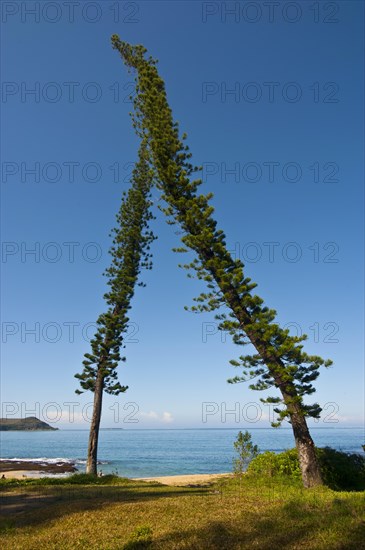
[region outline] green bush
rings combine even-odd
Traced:
[[[351,454],[335,450],[328,447],[316,449],[317,456],[320,463],[324,484],[334,490],[341,491],[360,491],[365,490],[365,457],[357,454]],[[278,454],[267,451],[255,457],[249,465],[247,470],[248,474],[266,477],[273,477],[282,476],[289,477],[293,479],[300,479],[301,475],[297,451],[295,448]]]
[[[248,473],[266,477],[288,476],[294,479],[300,479],[301,475],[298,458],[297,449],[291,449],[281,453],[277,454],[273,452],[267,451],[259,455],[250,462],[247,471]]]
[[[329,447],[315,449],[320,463],[324,483],[333,490],[358,491],[365,490],[365,457],[358,454],[351,454],[338,451]]]

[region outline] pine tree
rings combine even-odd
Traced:
[[[88,389],[94,393],[93,413],[90,428],[86,473],[97,475],[97,454],[99,430],[101,417],[103,392],[113,395],[118,395],[129,388],[120,384],[117,379],[117,369],[119,362],[126,360],[121,355],[121,348],[126,346],[122,343],[130,320],[127,315],[141,268],[152,269],[150,245],[155,238],[149,227],[149,222],[152,218],[150,192],[153,180],[153,171],[149,165],[146,140],[142,139],[138,160],[132,174],[132,184],[127,194],[124,193],[120,209],[117,215],[117,225],[112,231],[113,242],[110,251],[112,258],[111,266],[105,272],[110,289],[104,296],[108,308],[106,312],[100,315],[97,321],[98,328],[94,337],[91,341],[91,353],[85,353],[83,372],[74,376],[79,379],[82,390],[75,390],[79,394]],[[146,286],[140,282],[138,286]]]
[[[238,456],[235,458],[233,463],[234,467],[234,473],[240,475],[245,471],[249,462],[258,456],[259,452],[258,446],[252,443],[252,437],[250,433],[246,430],[245,432],[239,431],[235,442],[234,443],[234,448]]]
[[[243,367],[243,375],[233,378],[230,382],[237,382],[257,377],[256,383],[251,385],[252,389],[263,390],[273,387],[278,389],[281,395],[268,398],[266,402],[282,404],[283,408],[275,408],[278,414],[277,425],[285,418],[289,421],[292,427],[300,462],[304,487],[311,487],[322,483],[320,468],[316,457],[314,444],[305,417],[318,417],[322,408],[316,403],[310,405],[304,404],[304,396],[315,392],[312,382],[317,378],[319,366],[329,367],[333,362],[305,354],[301,343],[306,337],[292,337],[274,321],[277,312],[264,305],[263,300],[252,292],[257,285],[244,275],[244,264],[238,259],[233,259],[227,249],[225,235],[212,216],[214,209],[209,203],[213,194],[202,195],[197,192],[202,180],[191,178],[199,169],[190,163],[191,154],[185,142],[186,134],[179,136],[179,124],[174,121],[167,99],[164,82],[158,73],[156,60],[146,56],[147,50],[141,45],[133,46],[120,40],[119,35],[112,35],[112,47],[118,51],[129,70],[135,71],[136,93],[134,100],[135,115],[139,129],[146,132],[151,158],[158,177],[158,186],[167,205],[164,211],[173,223],[178,222],[183,230],[182,242],[184,246],[175,251],[184,252],[191,248],[196,254],[195,260],[183,267],[193,271],[196,277],[207,282],[209,291],[198,296],[193,311],[212,311],[223,308],[223,312],[218,313],[219,328],[230,332],[235,343],[239,345],[252,344],[257,353],[240,357],[239,361],[233,361],[234,365]]]

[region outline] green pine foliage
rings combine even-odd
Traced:
[[[259,452],[258,446],[253,444],[251,434],[246,430],[245,432],[239,431],[235,442],[234,443],[234,448],[237,456],[234,460],[234,473],[238,474],[242,474],[246,469],[251,460],[258,456]]]
[[[306,339],[305,335],[301,337],[292,336],[275,321],[276,311],[265,305],[263,299],[253,292],[257,285],[245,275],[243,261],[233,258],[227,249],[225,235],[213,217],[214,209],[210,202],[212,194],[199,194],[200,179],[193,176],[200,169],[190,163],[191,153],[185,142],[187,134],[179,135],[179,123],[174,121],[167,99],[164,82],[158,73],[156,60],[146,56],[146,49],[141,45],[133,46],[120,40],[119,35],[112,35],[112,45],[120,54],[128,69],[135,69],[136,93],[134,100],[135,115],[134,124],[137,131],[146,133],[151,161],[155,167],[159,181],[158,186],[167,205],[164,211],[172,224],[177,222],[183,230],[182,247],[174,250],[183,253],[189,249],[195,252],[196,257],[192,262],[183,265],[189,272],[189,276],[205,281],[209,291],[195,298],[196,305],[191,308],[194,312],[218,311],[216,315],[220,330],[228,331],[237,345],[252,344],[257,352],[249,355],[240,355],[238,359],[231,361],[232,365],[240,369],[240,374],[230,379],[230,383],[249,382],[252,390],[268,390],[272,388],[280,390],[280,394],[260,400],[267,403],[275,403],[277,416],[274,426],[279,426],[284,419],[292,419],[293,415],[318,418],[321,410],[318,403],[306,404],[303,397],[313,394],[315,390],[313,382],[318,378],[320,366],[329,367],[333,362],[314,355],[309,355],[304,351],[302,342]]]
[[[152,204],[150,196],[151,187],[154,180],[154,173],[149,164],[146,142],[143,138],[140,149],[139,157],[132,174],[132,185],[127,194],[123,194],[121,206],[116,218],[118,223],[110,235],[113,239],[110,251],[112,258],[111,264],[104,274],[108,279],[109,290],[104,296],[108,308],[106,312],[100,315],[97,321],[98,328],[91,342],[91,352],[84,355],[83,371],[75,376],[80,382],[81,390],[75,390],[79,394],[87,390],[94,392],[97,374],[103,378],[103,388],[108,394],[116,395],[127,390],[127,386],[122,386],[117,379],[117,368],[119,363],[126,360],[121,355],[121,350],[124,346],[123,339],[127,329],[129,320],[128,313],[136,285],[145,286],[142,282],[137,283],[140,272],[142,268],[149,270],[152,266],[150,246],[155,237],[149,227],[149,223],[153,216],[150,209]]]

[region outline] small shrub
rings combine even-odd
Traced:
[[[238,474],[242,474],[246,469],[248,463],[253,459],[258,456],[259,450],[257,445],[253,445],[252,440],[251,434],[246,430],[243,434],[240,430],[233,445],[237,454],[238,454],[238,458],[234,459],[234,473]]]

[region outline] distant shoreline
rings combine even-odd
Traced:
[[[239,426],[238,427],[222,428],[215,427],[209,428],[100,428],[100,431],[118,431],[118,430],[127,432],[132,431],[212,431],[249,430],[247,431],[256,430],[273,430],[273,428],[269,426],[263,427]],[[52,431],[54,430],[63,432],[78,431],[88,432],[90,428],[70,428],[62,427],[62,429],[50,427],[50,429],[36,429],[32,430],[28,429],[20,430],[0,430],[1,431],[21,431],[25,432],[36,431]],[[312,426],[309,430],[349,430],[360,429],[364,430],[364,426],[347,426],[345,427],[341,426]],[[275,428],[275,430],[286,431],[292,431],[292,427],[286,427],[282,426],[279,428]]]

